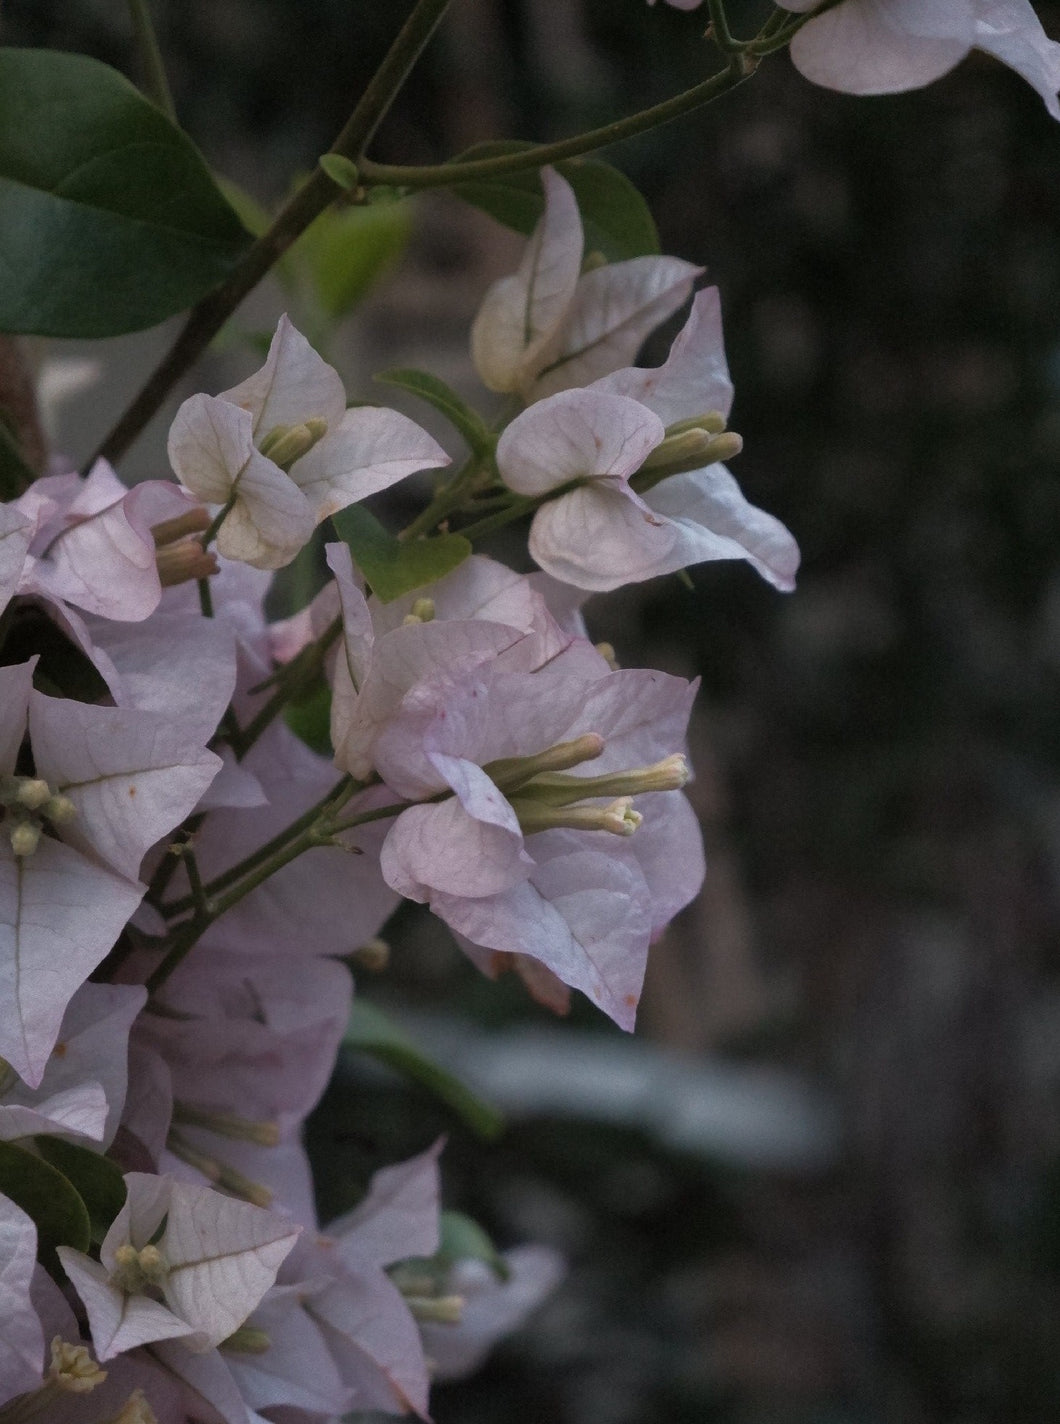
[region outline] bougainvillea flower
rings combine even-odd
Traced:
[[[1029,0],[849,0],[811,20],[793,37],[791,52],[793,63],[811,81],[846,93],[867,94],[898,92],[926,85],[948,72],[974,48],[989,53],[1021,75],[1042,97],[1051,116],[1060,119],[1060,45],[1048,39]],[[817,0],[781,0],[785,8],[800,13],[814,10]]]
[[[476,1370],[499,1339],[514,1332],[556,1287],[564,1275],[564,1262],[557,1252],[543,1246],[528,1245],[505,1252],[502,1257],[506,1273],[503,1280],[487,1262],[472,1259],[456,1262],[446,1281],[447,1290],[464,1301],[458,1324],[423,1323],[420,1330],[437,1379],[460,1379]]]
[[[60,1260],[86,1306],[97,1355],[101,1362],[141,1344],[180,1336],[191,1350],[209,1350],[231,1335],[248,1317],[274,1282],[278,1268],[295,1243],[300,1230],[283,1218],[206,1188],[140,1173],[126,1174],[127,1200],[102,1241],[99,1263],[67,1246],[59,1248]]]
[[[419,1331],[403,1296],[385,1273],[388,1265],[411,1256],[431,1256],[439,1244],[437,1158],[440,1143],[421,1155],[374,1174],[367,1196],[355,1210],[332,1222],[324,1234],[305,1233],[282,1267],[277,1283],[247,1324],[277,1343],[257,1355],[224,1352],[231,1370],[252,1408],[266,1410],[287,1406],[327,1417],[353,1410],[413,1411],[427,1418],[428,1372]]]
[[[552,658],[570,642],[549,613],[542,595],[525,579],[493,561],[474,557],[440,582],[420,592],[419,600],[402,599],[394,606],[364,599],[345,544],[327,545],[327,559],[335,577],[343,616],[345,656],[338,660],[335,671],[331,717],[331,734],[338,767],[363,780],[372,771],[374,743],[395,708],[412,687],[437,673],[444,674],[459,664],[503,659],[528,671]],[[425,607],[426,619],[411,611],[417,606]]]
[[[315,525],[331,514],[420,470],[447,465],[449,458],[435,440],[408,418],[383,407],[361,406],[347,410],[342,381],[284,316],[280,319],[265,365],[246,381],[216,397],[196,394],[182,404],[171,428],[168,447],[172,467],[183,484],[209,505],[232,505],[216,536],[219,553],[264,569],[283,567],[305,545]]]
[[[10,507],[32,521],[33,533],[17,590],[22,595],[36,595],[61,606],[67,604],[112,620],[136,622],[149,616],[160,602],[161,586],[152,527],[188,513],[196,503],[169,481],[146,481],[129,490],[106,463],[98,460],[86,478],[73,474],[49,476],[38,481]]]
[[[1022,76],[1042,97],[1051,116],[1060,119],[1060,44],[1049,40],[1029,0],[848,0],[814,17],[794,36],[790,48],[793,63],[812,82],[849,94],[876,94],[900,92],[927,85],[953,69],[973,48],[989,53]],[[778,0],[784,9],[803,14],[816,10],[822,0]],[[677,9],[695,9],[702,0],[666,0]]]
[[[486,294],[472,328],[472,354],[479,376],[492,391],[516,392],[528,401],[589,382],[632,361],[647,335],[684,303],[702,269],[676,258],[645,256],[597,267],[582,274],[583,230],[575,198],[569,184],[553,168],[542,169],[546,208],[529,241],[519,272],[494,284]]]
[[[43,1133],[89,1139],[105,1150],[113,1138],[124,1104],[127,1086],[128,1037],[132,1023],[145,1001],[147,992],[140,986],[84,983],[68,1004],[57,1040],[38,1087],[32,1090],[18,1080],[0,1084],[0,1141]]]
[[[405,798],[423,802],[400,813],[384,843],[381,864],[387,882],[406,897],[426,903],[459,934],[484,949],[536,958],[565,984],[581,990],[623,1027],[632,1027],[650,939],[697,890],[703,875],[702,851],[674,757],[681,747],[695,687],[657,672],[611,672],[601,656],[574,645],[538,672],[513,672],[491,661],[425,681],[403,700],[374,744],[375,766],[385,782]],[[543,805],[552,792],[534,781],[538,757],[574,749],[558,785],[564,805]],[[626,793],[641,790],[635,809]]]
[[[141,900],[145,888],[134,880],[146,849],[185,818],[215,775],[220,760],[161,714],[87,704],[42,695],[32,688],[33,662],[0,669],[0,775],[3,779],[3,833],[0,843],[0,1053],[31,1088],[39,1086],[70,998],[107,952]],[[28,724],[34,767],[33,777],[16,777],[16,763]]]
[[[565,486],[574,486],[536,510],[529,538],[529,551],[541,568],[559,580],[590,591],[606,591],[707,560],[744,558],[776,588],[792,589],[799,552],[790,534],[776,518],[750,504],[721,463],[668,476],[639,493],[635,481],[647,458],[665,439],[663,422],[646,403],[599,387],[563,392],[533,404],[506,428],[497,447],[497,464],[505,483],[522,494],[537,496]]]

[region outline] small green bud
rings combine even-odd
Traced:
[[[355,191],[359,183],[359,171],[355,163],[344,155],[328,151],[318,158],[318,165],[337,186],[348,192]]]

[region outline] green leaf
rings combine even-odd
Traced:
[[[406,593],[436,581],[460,565],[472,552],[471,543],[460,535],[444,534],[402,543],[392,535],[361,505],[354,504],[332,516],[332,523],[338,537],[348,545],[354,560],[381,601],[390,602]]]
[[[441,379],[427,372],[409,368],[396,368],[377,374],[374,380],[401,388],[428,402],[446,418],[462,436],[473,453],[479,456],[489,451],[495,442],[495,438],[480,415]]]
[[[331,690],[322,676],[320,681],[305,694],[285,705],[283,716],[288,727],[312,750],[320,755],[331,757],[334,753],[330,738]]]
[[[41,1136],[34,1139],[37,1150],[47,1163],[61,1173],[73,1186],[83,1201],[89,1217],[92,1242],[99,1244],[125,1203],[126,1187],[119,1167],[109,1159],[83,1146],[52,1137]]]
[[[191,305],[223,279],[250,239],[214,182],[205,163],[190,139],[116,71],[85,56],[38,49],[0,49],[0,331],[64,337],[105,337],[150,326]]]
[[[9,1142],[0,1142],[0,1191],[24,1210],[35,1222],[38,1232],[38,1258],[53,1272],[59,1268],[54,1249],[60,1245],[68,1245],[83,1252],[88,1250],[91,1238],[90,1219],[84,1202],[68,1178],[61,1172],[26,1149]]]
[[[653,218],[642,195],[621,171],[598,159],[572,159],[553,165],[574,189],[583,222],[586,252],[600,251],[609,262],[659,253],[658,237]],[[538,170],[531,170],[455,184],[451,191],[468,203],[485,211],[503,224],[527,235],[532,231],[543,211],[544,199]],[[463,162],[519,152],[535,146],[522,141],[490,141],[476,145],[452,161]]]
[[[334,206],[325,210],[310,226],[289,253],[289,257],[303,264],[324,313],[334,320],[346,315],[398,260],[405,248],[412,229],[411,205],[405,201],[369,206]]]
[[[503,1118],[496,1108],[482,1100],[449,1072],[425,1056],[408,1036],[392,1022],[386,1014],[374,1005],[356,998],[344,1039],[345,1047],[367,1054],[420,1084],[449,1106],[480,1136],[490,1138],[497,1136],[503,1128]]]

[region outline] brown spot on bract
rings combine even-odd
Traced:
[[[129,787],[128,794],[130,798],[134,798],[138,789],[133,785]]]
[[[60,1041],[55,1044],[52,1055],[58,1058],[63,1058],[65,1055],[67,1050],[67,1046],[64,1042]]]
[[[635,1007],[637,1003],[637,999],[635,995],[631,994],[626,994],[624,997],[624,1003],[629,1007]]]

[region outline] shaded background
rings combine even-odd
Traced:
[[[552,1058],[551,1022],[511,985],[482,982],[427,918],[404,914],[390,971],[364,992],[419,1011],[418,1031],[488,1088],[510,1044],[523,1045],[524,1082],[495,1092],[513,1120],[501,1143],[486,1147],[425,1096],[349,1061],[312,1123],[324,1217],[349,1204],[369,1170],[448,1131],[447,1203],[479,1215],[503,1245],[532,1236],[558,1244],[572,1264],[564,1290],[476,1379],[437,1390],[437,1424],[854,1424],[1047,1420],[1060,1414],[1060,986],[1057,981],[1060,733],[1060,129],[1018,77],[978,56],[926,92],[861,101],[809,87],[781,56],[714,107],[611,152],[651,201],[665,250],[704,264],[722,292],[745,492],[792,527],[805,553],[799,592],[784,599],[736,564],[697,567],[691,593],[670,577],[589,604],[590,624],[628,666],[644,662],[704,680],[691,740],[711,869],[704,894],[656,948],[627,1078],[611,1067],[619,1035],[580,1005],[569,1027],[569,1090],[532,1067]],[[482,137],[554,137],[661,99],[715,67],[701,17],[623,0],[458,0],[372,151],[380,161],[433,162]],[[160,0],[156,7],[181,118],[219,169],[269,202],[327,146],[407,7],[388,0]],[[333,352],[356,395],[383,364],[427,365],[479,400],[466,352],[467,326],[488,280],[514,267],[521,242],[444,195],[420,202],[403,266],[367,300]],[[3,40],[78,49],[131,70],[124,8],[110,0],[6,0]],[[99,346],[117,374],[68,407],[61,438],[81,457],[109,424],[157,335]],[[130,474],[158,472],[164,421],[129,459]],[[278,309],[275,291],[248,304],[244,325],[271,327]],[[198,385],[216,389],[233,358],[231,351],[201,370]],[[1060,37],[1060,5],[1040,5],[1046,29]],[[746,32],[762,7],[731,5]],[[661,360],[676,322],[644,354]]]

